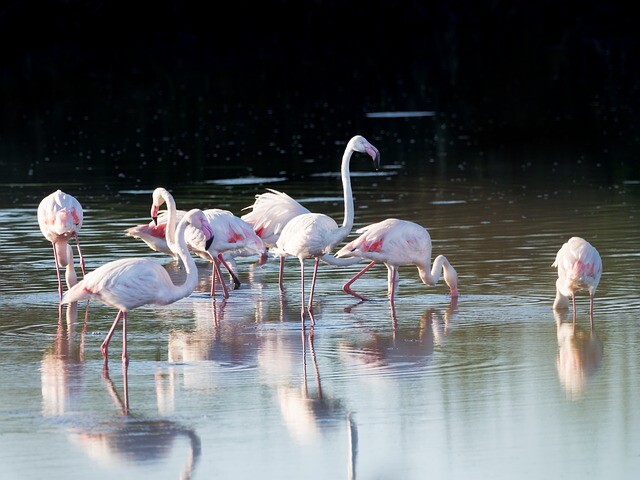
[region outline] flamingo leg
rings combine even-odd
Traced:
[[[227,262],[224,259],[221,253],[217,254],[219,260],[227,270],[231,276],[233,280],[234,284],[234,289],[238,289],[240,287],[241,283],[238,277],[237,276],[229,266]]]
[[[395,297],[397,281],[397,268],[391,265],[388,269],[388,275],[389,291],[388,291],[390,302],[395,312]]]
[[[572,296],[573,316],[573,326],[575,332],[575,329],[577,317],[576,302],[575,293],[573,293]]]
[[[343,291],[361,300],[366,300],[366,298],[352,290],[350,287],[353,283],[371,268],[377,262],[372,261],[361,270],[348,281],[343,285]]]
[[[123,334],[122,347],[122,361],[123,367],[128,366],[129,361],[127,349],[127,315],[125,311],[122,316],[122,330]]]
[[[285,257],[281,255],[279,263],[279,284],[280,290],[283,290],[283,279],[284,267]]]
[[[213,265],[212,267],[211,282],[211,296],[214,297],[215,295],[215,289],[216,277],[219,278],[223,291],[223,295],[225,299],[229,298],[228,287],[227,289],[226,283],[223,278],[221,270],[219,264],[219,260],[215,257],[211,256]]]
[[[302,304],[301,311],[301,315],[303,330],[304,328],[304,323],[306,312],[305,308],[304,287],[304,261],[301,257],[300,259],[301,271],[301,306]]]
[[[63,290],[62,282],[59,268],[60,266],[57,252],[55,246],[55,245],[52,241],[54,256],[54,260],[56,268],[56,272],[57,276],[59,291],[60,300],[62,300]]]
[[[108,347],[111,339],[118,324],[125,311],[119,310],[111,327],[105,339],[101,345],[101,350],[104,360],[104,364],[106,368],[108,361]]]
[[[78,252],[81,270],[82,270],[83,276],[86,275],[85,261],[83,256],[81,250],[78,237],[77,232],[74,232],[74,235]]]
[[[309,297],[308,306],[308,311],[310,315],[312,322],[312,326],[315,325],[315,320],[312,314],[312,304],[316,281],[319,262],[319,257],[316,257],[314,263],[314,268],[313,272],[312,281]]]
[[[591,330],[593,330],[594,323],[593,319],[594,307],[594,297],[591,293],[590,296],[590,322]]]

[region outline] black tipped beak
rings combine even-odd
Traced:
[[[211,238],[207,240],[205,246],[205,247],[207,251],[210,247],[214,239],[214,236],[211,236]]]
[[[381,161],[379,152],[376,152],[375,158],[373,159],[374,161],[374,166],[376,171],[378,171],[379,170],[381,165]]]
[[[154,224],[156,227],[158,223],[157,222],[157,216],[153,216],[152,219],[154,223]]]

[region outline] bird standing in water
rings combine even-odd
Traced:
[[[59,295],[61,300],[63,295],[63,287],[60,272],[60,266],[65,267],[65,278],[68,289],[77,283],[77,279],[74,264],[73,252],[69,242],[71,238],[75,239],[78,251],[82,273],[85,274],[85,261],[80,248],[78,237],[83,221],[83,209],[77,198],[58,190],[43,198],[38,207],[37,214],[39,226],[44,237],[52,243],[58,283]]]
[[[369,264],[343,285],[344,291],[362,300],[366,298],[349,288],[353,283],[377,263],[384,263],[388,271],[388,294],[393,312],[395,313],[395,306],[394,299],[399,279],[398,266],[403,265],[416,265],[422,282],[427,285],[435,286],[443,271],[445,281],[449,287],[452,299],[458,297],[458,277],[456,271],[444,255],[438,255],[435,259],[430,272],[432,248],[431,238],[427,230],[423,227],[413,222],[392,218],[363,227],[355,231],[361,235],[341,248],[335,255],[339,258],[346,258],[355,257],[370,260]]]
[[[556,296],[553,306],[553,310],[567,309],[569,305],[569,296],[572,300],[573,312],[573,324],[575,329],[577,315],[575,295],[578,291],[585,290],[589,292],[590,302],[590,307],[589,311],[591,327],[593,328],[593,320],[594,298],[602,273],[602,261],[598,251],[585,239],[578,237],[571,237],[556,254],[556,258],[552,266],[558,270],[558,278],[556,282]]]
[[[351,231],[354,220],[354,203],[351,185],[349,163],[354,152],[366,153],[373,159],[376,170],[380,167],[380,155],[378,149],[374,146],[361,135],[356,135],[350,139],[343,154],[341,166],[341,176],[343,188],[344,206],[344,220],[340,227],[335,220],[327,215],[318,213],[305,213],[294,217],[284,226],[276,243],[274,254],[278,256],[293,256],[298,258],[301,266],[301,283],[302,301],[301,314],[303,325],[307,310],[314,326],[315,322],[312,313],[312,304],[319,260],[333,250]],[[314,269],[307,307],[305,311],[304,262],[307,258],[314,258]]]
[[[72,287],[64,294],[61,303],[65,304],[94,298],[107,305],[119,309],[105,340],[101,346],[105,367],[108,361],[108,346],[117,325],[122,320],[123,337],[122,360],[124,366],[128,364],[126,333],[127,312],[138,307],[149,304],[166,305],[173,303],[191,294],[197,285],[198,277],[196,265],[187,248],[185,237],[185,229],[190,225],[201,230],[210,243],[213,237],[213,233],[206,217],[201,210],[193,209],[184,216],[178,225],[176,232],[176,243],[173,247],[185,266],[187,275],[183,285],[175,285],[165,268],[157,262],[147,258],[131,258],[116,260],[105,264],[86,275],[83,280]]]
[[[292,219],[300,214],[311,213],[308,209],[292,198],[288,194],[272,189],[267,189],[267,192],[256,195],[254,203],[242,210],[251,209],[251,211],[241,217],[245,222],[249,223],[268,249],[273,249],[285,225]],[[285,256],[280,256],[279,275],[279,285],[282,290],[283,284],[283,276]]]

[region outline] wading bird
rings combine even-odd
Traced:
[[[237,289],[241,285],[235,268],[235,256],[259,256],[258,264],[262,265],[267,259],[266,248],[260,238],[256,235],[251,226],[229,211],[220,209],[205,209],[204,213],[207,217],[214,234],[214,239],[209,248],[205,248],[204,236],[197,230],[187,229],[187,246],[191,252],[212,263],[212,281],[211,294],[214,295],[215,279],[219,276],[225,299],[229,296],[228,289],[220,271],[221,262],[228,271]],[[184,210],[178,210],[173,196],[164,187],[158,187],[153,191],[151,213],[152,221],[147,225],[139,225],[125,230],[126,235],[141,239],[155,251],[170,254],[175,260],[179,259],[170,246],[175,236],[175,226],[184,214]],[[165,211],[160,212],[160,208],[165,202],[167,207]]]
[[[341,258],[357,257],[371,262],[342,286],[344,291],[364,301],[365,297],[352,290],[351,285],[366,272],[377,263],[384,263],[388,271],[388,294],[393,312],[395,312],[394,298],[396,293],[399,279],[398,267],[402,265],[416,265],[420,278],[425,285],[436,286],[442,272],[446,283],[449,287],[452,298],[458,297],[457,272],[444,255],[438,255],[431,266],[432,243],[428,231],[423,227],[413,222],[392,218],[368,225],[357,230],[360,236],[347,244],[336,253],[336,257]]]
[[[274,254],[278,256],[293,256],[298,258],[301,266],[301,283],[302,301],[301,314],[303,325],[306,311],[308,311],[314,326],[315,322],[312,313],[312,304],[319,260],[333,250],[351,231],[354,220],[354,203],[351,185],[349,163],[354,152],[366,153],[373,159],[376,170],[380,167],[380,155],[378,149],[374,146],[361,135],[356,135],[350,139],[343,154],[341,166],[341,176],[343,188],[344,204],[344,220],[340,227],[335,220],[327,215],[318,213],[305,213],[294,217],[283,227],[274,249]],[[307,309],[305,310],[304,265],[306,258],[314,258],[314,267]]]
[[[60,266],[65,267],[65,278],[68,289],[77,283],[77,278],[74,266],[73,252],[68,240],[75,237],[82,273],[85,274],[85,262],[81,252],[78,237],[83,221],[83,209],[77,198],[58,190],[43,198],[38,207],[37,214],[39,226],[44,237],[52,243],[60,298],[63,294],[63,287],[60,272]]]
[[[280,235],[285,225],[293,218],[302,214],[311,213],[308,209],[292,198],[288,194],[272,189],[267,189],[267,192],[255,195],[255,202],[242,210],[251,209],[251,211],[240,218],[250,224],[255,232],[262,240],[265,245],[269,250],[273,250]],[[283,275],[285,256],[280,256],[279,275],[279,287],[283,288]]]
[[[589,311],[591,327],[593,327],[594,296],[602,274],[602,260],[597,250],[587,241],[579,237],[571,237],[556,254],[556,258],[552,266],[558,270],[558,278],[556,282],[556,295],[553,305],[553,309],[567,309],[569,305],[569,297],[571,297],[573,309],[573,323],[575,328],[577,315],[576,310],[576,293],[581,290],[588,290],[590,299],[590,307]]]
[[[105,264],[86,275],[83,280],[72,287],[64,294],[61,303],[65,304],[86,299],[96,299],[107,305],[119,309],[115,319],[101,347],[105,368],[108,362],[108,346],[117,325],[122,320],[123,339],[122,360],[124,365],[128,365],[126,330],[127,312],[138,307],[149,304],[160,305],[168,305],[190,295],[197,285],[198,277],[195,263],[187,248],[185,234],[187,227],[192,226],[201,230],[210,242],[214,236],[206,216],[201,210],[193,209],[186,213],[177,227],[175,251],[185,266],[187,275],[183,285],[175,285],[165,268],[153,260],[146,258],[131,258],[116,260]]]

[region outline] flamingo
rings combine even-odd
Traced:
[[[60,272],[60,266],[66,267],[65,278],[68,289],[77,283],[77,277],[74,266],[73,252],[69,242],[70,238],[75,238],[82,272],[85,276],[85,261],[81,251],[78,237],[83,221],[83,208],[76,198],[58,189],[41,200],[37,210],[37,216],[40,229],[45,238],[52,243],[58,283],[59,296],[61,300],[63,293],[63,287]]]
[[[117,325],[122,320],[123,339],[122,360],[124,366],[128,365],[129,360],[127,352],[126,330],[127,312],[138,307],[149,304],[166,305],[173,303],[191,294],[197,285],[198,277],[196,265],[187,248],[185,236],[185,231],[189,225],[202,230],[207,239],[211,241],[213,233],[206,217],[201,210],[193,209],[186,213],[177,227],[176,236],[177,243],[172,246],[185,266],[187,276],[182,285],[175,285],[165,268],[148,258],[128,258],[108,262],[85,276],[82,281],[70,288],[63,296],[61,302],[63,304],[94,298],[107,305],[119,309],[115,319],[101,347],[105,368],[108,361],[108,346]]]
[[[205,245],[205,238],[200,231],[193,231],[193,235],[188,240],[192,252],[213,263],[212,274],[211,296],[215,295],[215,280],[217,275],[222,286],[224,299],[229,297],[228,289],[221,273],[220,263],[228,270],[232,277],[237,289],[240,285],[240,281],[225,258],[226,255],[235,265],[234,256],[259,255],[258,265],[263,265],[267,259],[267,250],[261,238],[257,236],[250,225],[229,211],[221,209],[208,209],[203,211],[208,219],[213,230],[216,234],[213,243]]]
[[[255,195],[255,200],[253,204],[242,209],[244,210],[251,209],[251,211],[240,218],[246,222],[249,223],[268,249],[272,251],[276,246],[277,241],[285,225],[293,218],[299,215],[310,213],[308,209],[292,198],[288,194],[272,189],[266,189],[269,191]],[[279,285],[282,290],[283,287],[283,276],[285,256],[280,256],[279,275]]]
[[[312,313],[312,303],[319,261],[321,257],[326,258],[336,245],[346,238],[352,229],[354,218],[354,203],[352,194],[349,165],[353,152],[366,153],[373,159],[376,170],[380,167],[380,155],[378,149],[361,135],[356,135],[350,139],[346,147],[342,158],[341,173],[344,201],[344,220],[340,227],[335,220],[327,215],[318,213],[306,213],[298,215],[289,220],[283,228],[276,242],[274,253],[278,256],[294,256],[298,258],[301,266],[301,283],[302,301],[301,314],[303,326],[305,317],[304,260],[308,258],[314,258],[314,268],[307,309],[313,326],[315,322]]]
[[[576,292],[583,290],[588,290],[590,298],[590,307],[589,311],[591,327],[593,328],[593,320],[594,298],[602,273],[602,262],[599,252],[587,241],[580,237],[571,237],[556,254],[556,258],[552,266],[558,270],[558,278],[556,282],[556,297],[553,304],[553,310],[568,309],[570,296],[572,300],[573,312],[573,324],[575,329],[577,315],[576,310]]]
[[[212,283],[211,295],[214,295],[215,279],[219,275],[225,299],[229,296],[227,287],[220,272],[220,262],[227,269],[234,283],[236,289],[240,287],[240,281],[235,270],[235,256],[259,256],[258,264],[262,265],[266,260],[266,247],[249,225],[229,211],[220,209],[207,209],[203,211],[208,219],[215,234],[215,238],[208,252],[204,244],[204,237],[195,230],[187,234],[187,244],[190,251],[213,264]],[[175,235],[175,225],[184,214],[184,210],[177,210],[174,198],[169,191],[162,187],[154,189],[151,211],[152,220],[149,224],[132,227],[124,231],[126,235],[141,239],[155,251],[170,254],[176,261],[178,257],[169,246]],[[160,208],[166,202],[167,210],[160,212]]]
[[[353,283],[377,263],[384,263],[388,271],[388,294],[392,310],[395,313],[395,304],[394,300],[399,279],[398,266],[403,265],[416,265],[420,277],[423,283],[435,287],[443,271],[445,281],[450,289],[450,294],[453,299],[458,297],[457,272],[444,255],[440,255],[436,257],[430,270],[432,247],[430,235],[426,229],[414,222],[389,217],[381,222],[370,224],[355,231],[361,235],[344,246],[336,253],[336,257],[341,258],[357,257],[371,262],[342,286],[344,291],[362,300],[367,298],[357,293],[350,288]]]

